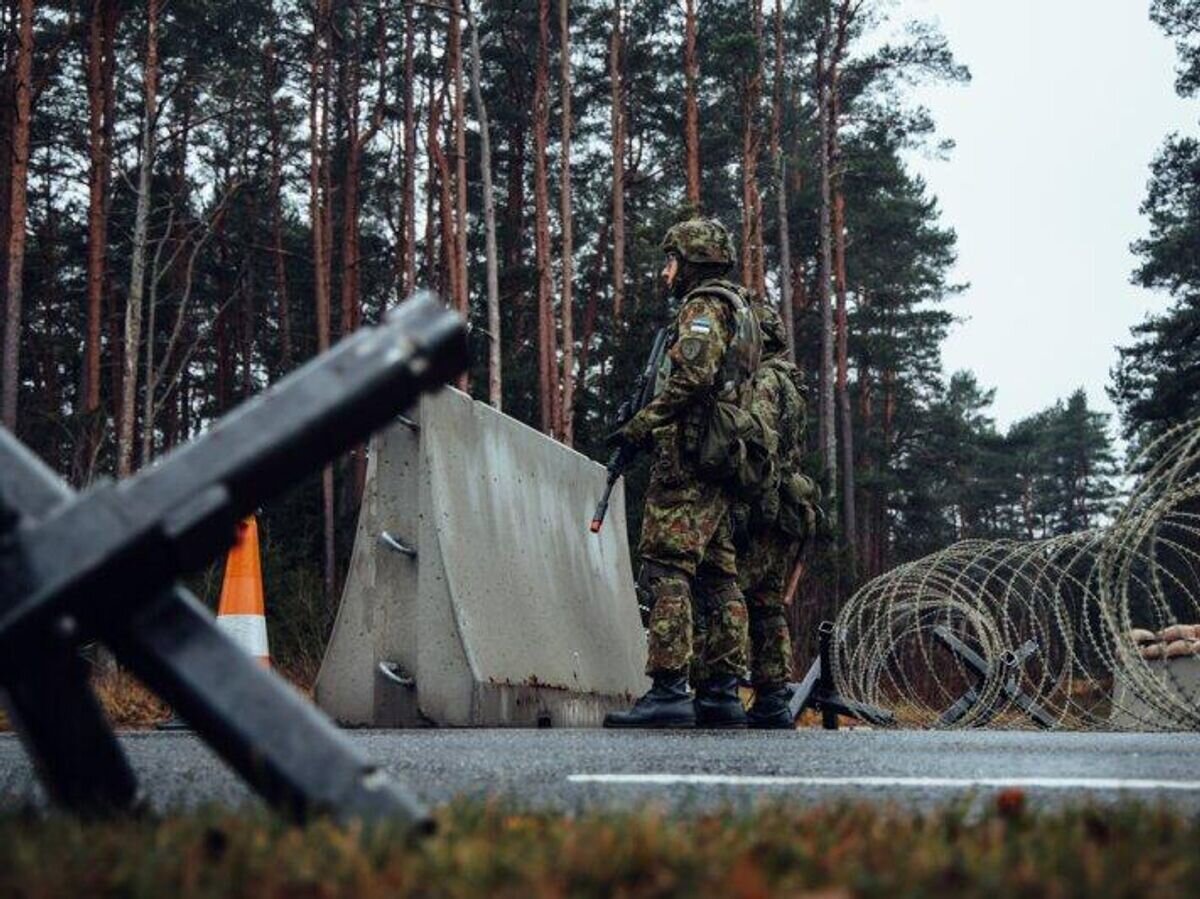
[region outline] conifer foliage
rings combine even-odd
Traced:
[[[1149,235],[1133,244],[1141,263],[1133,277],[1136,284],[1166,292],[1173,302],[1164,312],[1151,315],[1132,329],[1133,342],[1122,348],[1109,393],[1121,409],[1125,434],[1135,447],[1200,414],[1200,142],[1199,135],[1177,133],[1169,136],[1151,165],[1151,177],[1141,212],[1149,219]],[[1176,42],[1179,59],[1177,91],[1184,98],[1200,97],[1200,0],[1153,0],[1150,17]]]
[[[943,379],[939,347],[953,321],[955,236],[904,154],[943,141],[928,113],[911,102],[906,87],[920,80],[963,82],[969,77],[940,34],[926,25],[892,30],[884,0],[644,0],[640,2],[272,0],[51,0],[4,5],[0,121],[0,280],[4,293],[0,410],[5,424],[75,482],[134,470],[194,435],[227,410],[422,285],[437,291],[471,319],[474,365],[461,387],[594,456],[668,306],[657,281],[660,234],[692,211],[720,218],[742,241],[739,272],[774,303],[786,299],[796,359],[809,380],[811,466],[829,492],[835,539],[818,547],[816,590],[831,597],[921,549],[980,532],[1050,532],[1087,525],[1102,513],[1107,473],[1100,422],[1073,398],[1058,410],[1064,449],[1048,450],[1040,427],[1035,448],[988,428],[985,391],[968,376]],[[265,512],[271,565],[322,584],[328,609],[345,563],[364,468],[361,450]],[[1181,138],[1164,151],[1151,199],[1144,280],[1175,284],[1182,310],[1196,307],[1196,145]],[[1190,47],[1195,0],[1159,0],[1156,15]],[[1137,398],[1151,389],[1159,363],[1130,361],[1126,378]],[[639,478],[633,475],[629,505],[637,528]],[[1028,471],[1014,460],[1018,448],[1039,460]],[[1194,89],[1194,52],[1180,82]]]

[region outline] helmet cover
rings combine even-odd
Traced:
[[[685,263],[731,266],[736,262],[736,249],[730,233],[720,222],[714,219],[694,218],[677,223],[668,230],[660,246],[664,253],[674,253]]]

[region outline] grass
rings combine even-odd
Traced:
[[[127,672],[120,668],[104,675],[94,675],[91,679],[93,689],[112,726],[123,729],[147,729],[170,717],[169,707]],[[11,730],[11,721],[0,707],[0,732]]]
[[[170,717],[169,707],[125,670],[118,668],[108,674],[92,677],[94,690],[113,726],[119,728],[146,729]]]
[[[668,817],[654,810],[572,816],[520,811],[500,803],[462,803],[440,809],[438,834],[415,844],[389,828],[339,829],[326,822],[293,829],[259,812],[210,811],[177,817],[98,823],[15,815],[0,816],[0,899],[73,895],[136,897],[437,897],[629,897],[707,896],[740,899],[775,896],[839,899],[851,897],[1118,897],[1195,895],[1200,865],[1200,823],[1165,809],[1135,805],[1031,813],[1019,791],[1006,791],[980,815],[961,805],[926,815],[869,806],[763,807],[752,813],[716,813],[694,818]]]

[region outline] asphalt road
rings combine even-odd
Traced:
[[[891,802],[926,809],[970,796],[981,802],[1005,786],[1022,786],[1036,805],[1129,799],[1167,803],[1191,813],[1200,812],[1200,734],[1112,734],[997,732],[808,731],[764,733],[675,732],[665,734],[592,730],[435,730],[347,733],[362,750],[433,804],[459,797],[508,796],[527,806],[559,809],[628,808],[656,802],[679,814],[725,804],[746,807],[765,797],[805,803],[843,799]],[[162,810],[211,803],[243,804],[251,795],[205,746],[189,734],[125,733],[122,740],[153,804]],[[43,802],[29,761],[13,735],[0,735],[0,809]]]

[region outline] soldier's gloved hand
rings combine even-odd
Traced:
[[[636,415],[619,430],[623,444],[634,446],[641,446],[649,442],[650,434],[645,419],[640,415]]]
[[[620,449],[629,446],[636,446],[641,442],[637,439],[640,431],[635,426],[637,420],[636,416],[623,426],[609,433],[605,439],[606,446],[612,449]]]

